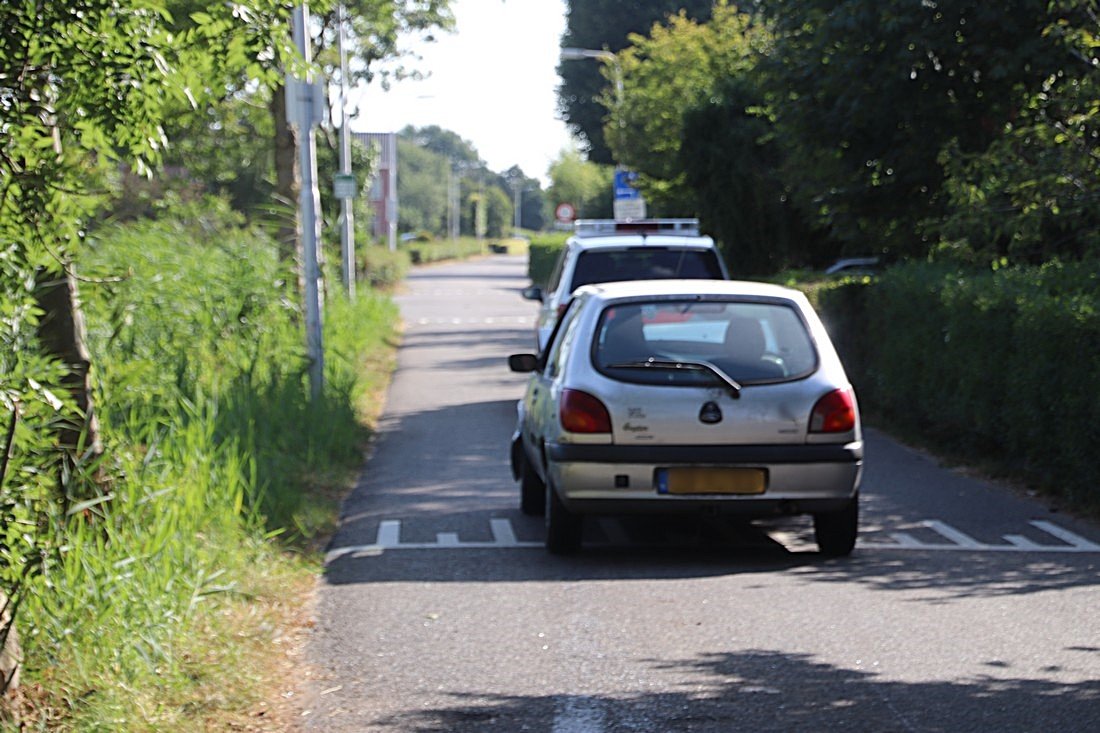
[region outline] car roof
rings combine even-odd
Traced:
[[[625,235],[617,235],[586,237],[570,237],[569,246],[584,250],[605,248],[609,249],[652,246],[657,247],[674,247],[708,249],[716,249],[713,240],[710,236],[692,236],[657,234],[645,235],[633,234]]]
[[[602,301],[651,297],[666,298],[703,296],[765,298],[780,298],[790,300],[805,301],[805,296],[798,290],[773,284],[760,282],[693,279],[661,279],[657,280],[636,280],[588,285],[578,289],[576,294],[587,293]]]

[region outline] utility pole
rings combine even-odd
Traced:
[[[320,293],[319,282],[321,275],[318,259],[318,246],[321,224],[317,212],[321,209],[317,178],[316,150],[313,128],[319,121],[322,96],[319,89],[312,82],[311,73],[307,72],[307,79],[287,78],[287,112],[290,123],[297,126],[301,183],[299,198],[299,222],[302,245],[303,290],[307,354],[309,361],[309,377],[312,400],[317,401],[322,394],[324,383],[324,363]],[[293,35],[296,46],[306,63],[311,62],[308,4],[303,2],[293,12]]]
[[[521,197],[523,186],[522,180],[517,177],[512,181],[512,185],[514,196],[514,225],[513,236],[519,236],[521,225]]]
[[[346,9],[344,3],[339,3],[338,10],[340,73],[340,99],[339,103],[341,120],[340,133],[340,175],[348,189],[337,192],[341,199],[341,245],[344,287],[349,299],[354,300],[356,282],[354,231],[353,198],[356,193],[355,182],[351,167],[351,149],[349,123],[347,108],[348,87],[347,82],[348,74],[346,48]]]

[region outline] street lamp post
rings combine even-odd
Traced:
[[[518,236],[521,228],[521,196],[523,189],[523,183],[518,178],[512,181],[512,185],[514,197],[514,215],[513,236]]]
[[[560,51],[560,60],[564,61],[593,59],[601,61],[610,65],[612,69],[612,80],[615,86],[616,106],[621,108],[624,98],[624,88],[622,67],[617,56],[612,51],[569,47],[563,47]]]

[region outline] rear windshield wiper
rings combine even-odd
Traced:
[[[733,399],[739,398],[743,386],[736,381],[714,364],[704,361],[680,360],[661,360],[650,358],[645,360],[609,364],[604,368],[615,369],[658,369],[704,371],[713,375],[728,388]]]

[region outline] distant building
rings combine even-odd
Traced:
[[[398,203],[397,184],[397,134],[392,132],[385,133],[353,133],[354,137],[368,147],[376,151],[377,167],[367,196],[373,210],[372,235],[377,238],[385,238],[391,250],[396,248]]]

